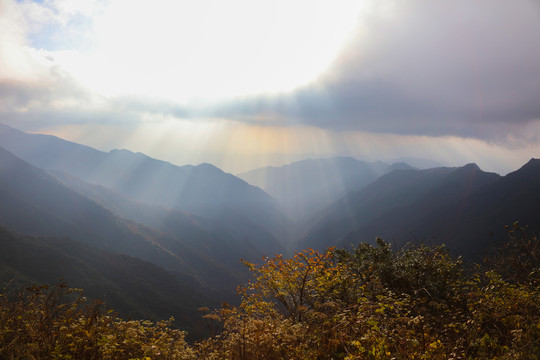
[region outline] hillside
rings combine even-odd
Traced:
[[[21,233],[38,236],[68,237],[106,250],[135,256],[163,267],[168,270],[178,272],[195,278],[202,283],[213,288],[223,288],[235,284],[246,275],[239,270],[235,270],[198,251],[182,240],[181,234],[171,235],[117,216],[94,201],[66,187],[55,178],[41,170],[24,162],[5,150],[0,149],[0,225]]]
[[[238,174],[238,176],[253,185],[260,187],[279,201],[288,216],[298,221],[306,220],[325,207],[336,201],[349,192],[359,190],[380,176],[397,169],[409,169],[408,165],[401,163],[390,165],[380,162],[369,163],[349,157],[336,157],[325,159],[310,159],[299,161],[279,167],[265,167]]]
[[[224,218],[238,229],[240,224],[250,223],[252,227],[260,227],[260,233],[275,233],[275,237],[281,235],[279,231],[286,223],[286,218],[279,212],[273,199],[262,190],[209,164],[177,166],[167,162],[151,158],[143,154],[124,150],[116,150],[106,153],[52,136],[37,134],[28,134],[4,125],[0,125],[0,146],[38,168],[64,171],[89,183],[106,187],[116,191],[134,200],[184,211],[216,219]],[[274,238],[275,247],[279,249],[279,242]]]
[[[346,196],[328,208],[312,221],[312,226],[298,247],[310,247],[321,248],[332,245],[348,246],[371,241],[378,236],[393,242],[398,247],[410,242],[420,242],[434,244],[445,243],[454,255],[461,255],[468,259],[479,261],[488,249],[503,241],[506,235],[504,227],[518,221],[534,230],[540,229],[540,223],[536,209],[540,201],[540,166],[538,160],[532,159],[518,170],[503,177],[481,171],[474,163],[458,168],[439,168],[424,170],[411,170],[397,171],[383,176],[360,191]]]
[[[387,239],[395,239],[399,231],[416,222],[434,213],[450,204],[459,203],[472,196],[474,192],[485,187],[499,179],[499,175],[483,172],[473,163],[460,168],[437,168],[425,170],[398,170],[382,176],[371,184],[357,192],[349,194],[326,209],[319,216],[313,220],[313,226],[300,243],[300,247],[311,247],[320,248],[332,245],[344,245],[355,244],[359,241],[372,241],[375,236],[382,236]],[[415,239],[410,234],[404,239],[396,239],[401,243]],[[371,228],[375,233],[366,230]]]
[[[202,253],[207,257],[224,264],[243,273],[245,270],[238,260],[242,258],[252,260],[259,259],[265,254],[273,253],[279,250],[274,243],[274,237],[269,233],[265,233],[258,227],[247,222],[239,229],[225,218],[213,219],[199,216],[189,213],[132,200],[119,193],[102,186],[89,184],[64,172],[55,171],[51,173],[64,184],[71,189],[94,201],[113,213],[127,219],[158,230],[171,237],[181,239],[181,242]],[[254,236],[241,236],[251,232]]]
[[[201,325],[196,309],[201,306],[218,304],[205,297],[197,290],[185,283],[181,282],[158,266],[134,257],[110,253],[66,238],[37,238],[13,234],[4,228],[0,228],[0,282],[4,285],[9,282],[11,287],[26,286],[33,284],[52,284],[64,281],[73,287],[85,289],[85,295],[93,299],[101,299],[116,310],[123,318],[151,319],[155,320],[164,319],[174,316],[177,326],[196,333],[201,333]]]
[[[539,324],[540,320],[540,244],[537,237],[518,226],[511,226],[510,240],[481,266],[476,266],[466,270],[461,259],[451,257],[443,246],[415,246],[397,251],[381,238],[374,245],[362,244],[352,249],[305,250],[290,258],[279,256],[266,258],[261,264],[247,264],[255,278],[238,290],[243,299],[238,307],[224,304],[218,309],[200,308],[209,327],[210,336],[191,343],[185,342],[186,334],[171,327],[171,323],[125,320],[82,298],[65,286],[34,286],[22,291],[12,287],[0,293],[0,319],[3,325],[0,334],[0,358],[35,359],[68,358],[89,360],[104,359],[161,359],[166,360],[227,359],[259,360],[264,359],[376,359],[493,359],[532,360],[540,358]]]
[[[476,259],[480,258],[488,248],[500,245],[506,238],[505,225],[512,225],[516,220],[523,226],[527,226],[534,231],[540,230],[540,219],[537,208],[540,203],[540,160],[532,159],[519,169],[486,185],[471,192],[469,196],[462,196],[422,218],[401,227],[395,226],[382,227],[381,225],[395,218],[401,219],[407,212],[416,211],[415,207],[403,210],[390,216],[382,217],[365,228],[352,234],[344,242],[356,242],[365,237],[376,233],[386,237],[393,230],[398,245],[414,239],[422,241],[428,241],[435,244],[445,243],[457,255],[463,255],[469,258]]]

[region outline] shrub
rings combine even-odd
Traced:
[[[194,353],[184,340],[185,333],[171,329],[171,321],[159,322],[155,324],[147,321],[125,321],[118,318],[110,311],[106,311],[103,304],[98,301],[89,302],[82,295],[80,290],[69,288],[65,283],[52,286],[46,285],[30,287],[22,291],[15,292],[5,289],[0,295],[0,359],[134,359],[138,358],[165,359],[195,359]]]

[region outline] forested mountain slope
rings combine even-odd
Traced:
[[[425,170],[398,170],[382,176],[378,179],[358,192],[348,194],[339,201],[329,207],[317,218],[313,222],[313,226],[306,237],[300,242],[300,247],[314,247],[319,248],[332,245],[346,245],[350,242],[356,243],[361,237],[363,241],[372,241],[375,236],[384,236],[388,239],[394,239],[398,232],[411,224],[431,215],[449,204],[459,203],[470,197],[473,193],[498,180],[498,175],[481,171],[474,163],[458,168],[437,168]],[[361,230],[367,228],[374,229],[376,233]],[[412,240],[410,236],[402,241]]]
[[[462,255],[470,259],[479,260],[490,247],[500,245],[506,238],[505,226],[510,226],[517,221],[523,226],[527,226],[535,232],[540,230],[540,218],[539,214],[540,198],[540,159],[531,159],[526,165],[513,172],[473,191],[468,196],[456,196],[456,200],[408,223],[399,223],[396,219],[404,219],[407,213],[418,211],[415,207],[404,208],[392,214],[381,217],[367,226],[351,234],[342,243],[356,243],[367,237],[372,237],[376,234],[385,237],[394,236],[398,246],[408,241],[420,241],[438,244],[445,243],[454,255]]]
[[[11,288],[47,283],[52,284],[64,281],[72,287],[84,289],[85,295],[93,299],[101,299],[126,318],[149,319],[167,319],[174,315],[176,325],[199,334],[201,325],[196,309],[202,305],[211,306],[218,303],[205,297],[198,290],[178,280],[158,266],[131,256],[110,253],[66,238],[52,238],[20,236],[12,233],[4,228],[0,228],[0,281],[4,285],[9,282]]]
[[[108,153],[61,139],[53,136],[37,134],[28,134],[4,125],[0,125],[0,146],[36,167],[48,170],[61,170],[90,183],[107,187],[133,199],[147,203],[190,212],[213,218],[224,218],[241,231],[240,225],[250,223],[252,227],[259,226],[261,233],[270,232],[277,236],[281,235],[280,231],[287,223],[286,218],[281,214],[272,198],[262,190],[209,164],[177,166],[167,162],[151,158],[143,154],[124,150],[114,150]],[[274,239],[276,249],[280,246],[278,240]]]
[[[181,211],[144,203],[132,200],[119,193],[99,185],[92,185],[64,172],[55,171],[51,173],[64,184],[69,187],[94,201],[113,213],[125,218],[161,231],[169,236],[181,239],[182,243],[186,244],[208,257],[233,268],[244,271],[245,267],[238,261],[242,259],[253,261],[267,254],[272,254],[280,250],[274,242],[274,238],[271,234],[261,231],[260,227],[247,222],[242,225],[242,229],[238,229],[225,219],[212,219]],[[250,232],[254,233],[253,236],[241,236]]]
[[[46,172],[24,162],[5,150],[0,149],[0,225],[24,234],[43,236],[68,237],[106,250],[135,256],[154,263],[168,270],[175,271],[189,275],[206,285],[217,288],[223,288],[237,283],[242,276],[242,271],[229,267],[198,251],[182,240],[181,236],[174,236],[134,222],[114,214],[94,201],[70,189]]]

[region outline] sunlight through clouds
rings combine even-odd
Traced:
[[[195,2],[185,1],[172,2],[163,0],[148,2],[118,0],[112,2],[94,22],[93,48],[79,57],[75,54],[57,52],[56,57],[61,64],[84,83],[106,95],[133,94],[154,96],[182,102],[205,101],[258,93],[287,91],[312,81],[326,69],[344,44],[354,27],[360,6],[357,1],[262,1],[254,2],[245,0],[223,1],[204,0]]]
[[[531,1],[479,0],[473,3],[444,0],[436,2],[386,0],[256,1],[238,0],[214,1],[42,0],[0,0],[0,122],[26,131],[49,133],[105,150],[124,147],[179,164],[209,162],[233,172],[309,158],[347,155],[367,160],[383,160],[404,157],[435,158],[447,164],[458,165],[473,161],[488,170],[504,173],[540,154],[539,59],[540,7]]]
[[[540,147],[539,143],[526,145],[509,152],[506,146],[498,144],[489,144],[480,140],[447,136],[443,137],[409,136],[390,134],[378,134],[353,131],[327,131],[311,127],[275,127],[246,125],[219,119],[208,119],[204,122],[196,122],[163,117],[135,126],[129,124],[119,125],[106,125],[88,124],[61,126],[49,131],[42,129],[35,132],[53,134],[72,141],[85,144],[107,151],[117,148],[123,148],[136,152],[141,152],[152,157],[172,162],[177,165],[211,163],[228,172],[237,173],[265,166],[278,166],[307,158],[323,158],[336,155],[353,157],[366,161],[402,161],[412,157],[421,160],[437,159],[440,165],[449,166],[461,166],[468,163],[475,162],[485,171],[495,172],[503,175],[515,169],[515,164],[522,164],[528,161],[532,154],[540,154]]]

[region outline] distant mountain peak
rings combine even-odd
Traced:
[[[125,155],[135,156],[147,158],[151,158],[150,157],[140,152],[134,152],[130,150],[126,149],[113,149],[109,151],[110,154]]]
[[[415,168],[404,162],[396,162],[391,165],[392,170],[393,169],[398,170],[415,169]]]
[[[513,176],[529,176],[534,174],[534,176],[538,176],[540,173],[540,159],[532,158],[531,158],[527,163],[517,170],[513,172],[508,174],[508,175]]]
[[[209,175],[216,174],[225,174],[225,172],[219,168],[209,163],[202,163],[200,164],[192,167],[196,171],[197,171],[205,173]]]
[[[465,165],[461,168],[463,169],[474,170],[481,171],[480,167],[475,163],[470,163]]]
[[[469,177],[470,176],[475,176],[481,173],[484,173],[476,163],[470,163],[460,167],[454,168],[453,169],[449,175],[450,177],[455,178],[459,178],[463,176]]]
[[[207,168],[209,168],[221,170],[222,169],[220,169],[214,165],[209,163],[201,163],[198,165],[196,165],[196,167]]]
[[[540,159],[532,158],[521,168],[530,167],[536,167],[540,166]]]
[[[128,153],[133,154],[133,152],[129,150],[125,149],[113,149],[108,152],[110,153]]]

